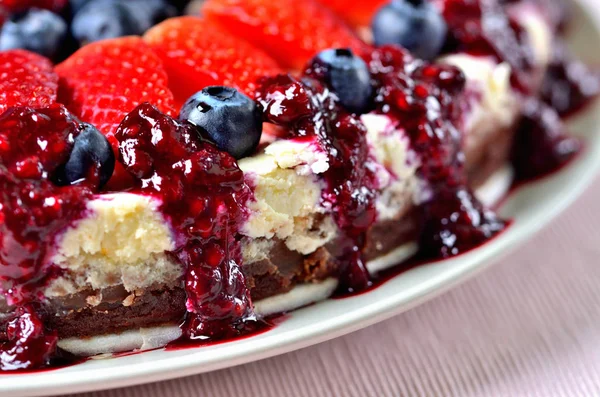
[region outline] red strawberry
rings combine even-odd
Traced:
[[[155,105],[164,113],[173,114],[173,97],[167,85],[168,78],[163,68],[160,58],[138,37],[125,37],[97,42],[83,47],[64,62],[56,67],[56,71],[60,77],[60,101],[66,105],[70,111],[86,122],[93,124],[105,134],[111,136],[126,115],[142,102],[149,102]]]
[[[376,12],[383,6],[389,2],[389,0],[358,0],[354,1],[342,0],[317,0],[321,3],[329,8],[351,25],[356,26],[365,26],[370,25],[372,19]]]
[[[59,11],[66,6],[69,0],[0,0],[0,7],[12,13],[22,11],[33,7],[46,9],[54,11]]]
[[[203,12],[207,19],[218,23],[239,37],[247,40],[266,51],[281,64],[292,69],[300,69],[319,51],[329,48],[349,47],[360,52],[365,46],[342,20],[325,7],[313,0],[209,0],[204,4]]]
[[[74,114],[84,121],[93,124],[108,138],[116,152],[118,148],[118,143],[113,135],[125,116],[141,103],[150,102],[166,114],[174,114],[172,93],[168,88],[167,77],[160,59],[140,37],[125,37],[97,42],[83,47],[55,69],[60,78],[59,100]],[[109,188],[121,183],[124,171],[119,163],[115,170],[116,182],[111,180]]]
[[[154,27],[145,34],[144,39],[162,59],[165,69],[169,76],[170,87],[175,97],[178,108],[194,93],[209,85],[223,85],[234,86],[250,95],[254,93],[256,79],[265,75],[275,74],[281,72],[276,62],[260,50],[245,42],[223,31],[219,27],[200,18],[192,17],[181,17],[168,20]]]
[[[23,50],[12,50],[8,51],[0,52],[0,114],[5,112],[10,107],[21,106],[40,107],[44,107],[56,101],[58,85],[58,76],[54,73],[52,63],[47,59],[39,55]]]

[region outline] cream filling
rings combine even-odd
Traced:
[[[59,238],[56,244],[56,250],[50,262],[68,271],[68,276],[55,279],[45,290],[46,297],[62,296],[74,293],[83,288],[101,289],[116,285],[123,285],[128,292],[158,284],[173,283],[181,276],[181,266],[167,258],[165,251],[173,250],[175,245],[169,228],[159,209],[161,202],[148,196],[124,193],[102,195],[87,204],[87,216],[78,221]]]

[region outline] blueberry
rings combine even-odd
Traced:
[[[360,113],[365,111],[371,102],[373,91],[369,69],[365,62],[348,49],[331,49],[320,52],[312,63],[313,70],[320,69],[315,72],[324,77],[327,83],[339,99],[340,103],[347,109],[352,112]]]
[[[199,129],[200,135],[215,143],[219,149],[227,152],[238,159],[252,154],[258,146],[262,132],[262,112],[259,106],[250,98],[233,88],[220,86],[211,86],[205,88],[188,99],[182,108],[179,119],[190,122]]]
[[[106,137],[99,132],[95,127],[89,124],[82,123],[82,129],[79,135],[77,135],[74,141],[74,145],[67,163],[58,171],[57,182],[60,185],[68,185],[76,183],[81,180],[89,177],[93,167],[97,170],[99,178],[99,188],[105,185],[111,177],[113,173],[115,165],[115,156],[111,146]]]
[[[141,35],[151,27],[169,17],[176,15],[176,9],[162,0],[88,0],[73,17],[72,30],[74,36],[80,43],[84,43],[130,35]]]
[[[72,13],[76,13],[85,5],[91,1],[92,0],[69,0],[69,2],[70,8]]]
[[[136,18],[141,29],[140,35],[155,25],[170,17],[176,16],[178,12],[175,6],[164,0],[118,0],[127,6]]]
[[[45,56],[51,58],[57,54],[66,35],[68,30],[67,24],[59,15],[47,10],[32,8],[25,12],[15,15],[4,24],[0,32],[0,51],[19,48],[28,50]]]
[[[401,45],[418,57],[427,60],[433,60],[440,52],[445,42],[448,28],[446,23],[442,16],[433,4],[426,0],[394,0],[379,10],[372,21],[373,36],[376,45],[395,44]]]
[[[74,17],[72,23],[71,29],[75,38],[82,44],[110,38],[139,34],[141,29],[129,8],[119,2],[109,0],[91,1],[84,5]]]

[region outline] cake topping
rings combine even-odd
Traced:
[[[0,371],[11,371],[42,367],[49,364],[55,353],[58,340],[58,338],[54,333],[47,334],[45,330],[42,322],[34,310],[29,306],[25,306],[17,308],[14,319],[9,322],[6,330],[8,341],[0,347]]]
[[[47,59],[41,56],[22,50],[13,50],[0,52],[0,87],[0,114],[12,107],[19,106],[43,107],[56,102],[58,86],[58,77],[53,71],[52,63]]]
[[[154,27],[144,35],[144,40],[161,59],[165,69],[169,75],[169,88],[173,92],[176,106],[181,107],[187,99],[207,86],[222,85],[234,87],[248,95],[252,96],[256,88],[256,80],[263,76],[276,74],[282,71],[277,63],[266,53],[227,32],[218,24],[196,17],[180,17],[170,19]]]
[[[107,139],[96,128],[89,124],[82,122],[80,128],[81,132],[75,137],[73,148],[65,165],[58,170],[56,180],[59,185],[63,185],[76,184],[85,180],[89,183],[92,181],[97,181],[96,188],[101,189],[108,181],[112,177],[115,165],[115,156],[111,147]]]
[[[504,7],[496,0],[443,0],[443,15],[448,25],[449,31],[449,36],[444,49],[447,52],[464,52],[475,55],[496,57],[500,62],[506,62],[511,66],[513,83],[517,88],[529,94],[535,92],[535,80],[532,75],[534,62],[534,56],[528,36],[522,26],[509,16]]]
[[[371,103],[373,91],[371,84],[370,74],[366,63],[349,49],[329,49],[321,52],[314,60],[312,64],[312,73],[318,76],[328,84],[343,106],[350,112],[361,113],[365,112]]]
[[[237,159],[251,155],[256,149],[260,141],[262,130],[262,111],[253,100],[233,88],[221,86],[209,86],[192,96],[184,105],[179,116],[180,120],[187,121],[197,127],[200,134],[216,144],[219,149],[227,152]]]
[[[193,124],[179,122],[164,114],[149,104],[142,104],[126,117],[115,135],[119,142],[120,156],[126,168],[136,179],[134,191],[160,197],[163,203],[161,210],[169,219],[176,233],[177,248],[171,253],[185,266],[185,284],[188,314],[184,326],[185,335],[193,339],[223,339],[240,334],[257,325],[254,315],[248,287],[241,269],[241,251],[238,233],[247,216],[245,204],[252,194],[234,158],[201,138]]]
[[[15,49],[24,49],[38,53],[47,57],[54,58],[59,52],[62,44],[67,34],[68,28],[66,22],[58,15],[50,11],[42,9],[31,9],[23,13],[16,14],[3,24],[0,33],[0,51]]]
[[[82,44],[112,38],[130,35],[141,35],[156,24],[169,17],[175,16],[177,11],[173,6],[162,0],[95,0],[86,2],[75,14],[72,23],[72,31],[75,38]]]
[[[55,68],[60,78],[60,101],[76,116],[82,120],[95,126],[108,139],[116,153],[118,146],[114,133],[125,116],[143,101],[148,101],[156,105],[165,114],[175,114],[172,94],[167,85],[168,78],[161,61],[143,40],[135,36],[116,39],[106,40],[85,46]],[[108,182],[107,190],[121,190],[130,186],[132,180],[117,161],[113,178]]]
[[[369,64],[378,86],[375,102],[380,112],[387,114],[395,120],[400,128],[404,128],[411,139],[413,149],[418,153],[422,163],[419,172],[431,188],[431,199],[422,204],[425,215],[420,245],[421,256],[443,258],[456,255],[471,249],[488,240],[504,228],[505,224],[493,212],[486,209],[479,203],[468,187],[462,150],[462,134],[456,127],[460,110],[461,95],[465,84],[465,77],[457,67],[442,65],[431,65],[414,58],[401,48],[386,46],[372,52]]]
[[[377,188],[377,181],[373,168],[368,166],[372,161],[366,139],[366,129],[357,115],[348,112],[331,92],[325,81],[325,77],[322,73],[321,60],[317,58],[309,66],[305,73],[305,78],[299,79],[286,75],[263,79],[256,97],[265,110],[264,116],[266,121],[284,127],[291,137],[316,136],[324,152],[328,154],[330,167],[324,175],[328,186],[323,195],[323,201],[332,207],[333,216],[342,234],[335,255],[343,263],[342,282],[345,288],[352,290],[362,289],[369,285],[369,278],[362,256],[367,231],[376,219],[375,201]]]
[[[348,26],[327,8],[315,0],[243,0],[211,0],[204,3],[202,13],[208,21],[212,21],[242,39],[265,51],[284,67],[293,70],[300,70],[320,51],[332,48],[350,48],[359,55],[366,46]]]
[[[571,57],[565,43],[558,42],[554,45],[551,61],[546,73],[541,89],[541,98],[562,116],[566,116],[580,109],[587,104],[600,93],[600,72],[597,70],[592,70],[582,62]]]
[[[82,130],[80,124],[59,104],[44,109],[12,108],[0,116],[0,219],[0,235],[4,237],[0,241],[0,289],[11,304],[18,304],[35,299],[40,287],[52,276],[53,271],[46,262],[46,255],[57,234],[80,216],[91,193],[90,187],[85,183],[73,186],[59,187],[52,182],[56,177],[57,170],[67,162],[76,137]]]
[[[380,46],[388,44],[394,44],[402,46],[418,57],[428,60],[433,60],[440,52],[445,42],[448,28],[444,19],[436,7],[430,2],[426,0],[395,0],[380,9],[374,17],[372,22],[373,38],[376,45]]]
[[[522,110],[522,118],[517,129],[512,158],[517,180],[524,180],[534,178],[551,172],[559,168],[575,156],[581,150],[581,143],[578,139],[568,136],[565,132],[565,128],[558,114],[554,109],[537,99],[531,98],[524,103]]]

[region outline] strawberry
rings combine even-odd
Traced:
[[[86,122],[93,124],[107,136],[112,136],[122,119],[140,103],[149,102],[155,105],[164,113],[173,114],[173,97],[167,85],[168,78],[162,66],[161,60],[139,37],[126,37],[97,42],[85,46],[55,68],[60,78],[60,88],[59,93],[60,101],[66,105],[70,111]]]
[[[329,8],[351,25],[359,27],[370,25],[372,19],[376,12],[383,6],[389,2],[389,0],[358,0],[354,1],[342,0],[317,0],[322,4]]]
[[[14,13],[23,11],[29,8],[41,8],[51,10],[57,12],[63,9],[67,4],[69,0],[0,0],[0,8],[4,8],[7,12]]]
[[[162,59],[165,69],[169,76],[170,87],[175,97],[178,108],[192,95],[208,85],[225,85],[235,87],[252,96],[256,88],[255,82],[258,77],[275,74],[281,72],[276,62],[262,51],[224,31],[214,24],[197,17],[181,17],[168,20],[154,27],[145,34],[144,39]]]
[[[202,11],[208,20],[216,22],[239,37],[247,40],[266,51],[282,65],[292,69],[300,69],[319,51],[330,48],[348,47],[360,53],[366,45],[359,39],[343,21],[331,11],[314,0],[209,0],[205,3]]]
[[[39,107],[44,107],[50,105],[56,101],[58,87],[58,76],[54,73],[52,63],[47,59],[39,55],[23,50],[11,50],[0,52],[0,114],[5,112],[10,107],[20,106]]]
[[[108,139],[117,154],[118,143],[113,134],[125,116],[141,103],[148,102],[156,106],[163,112],[170,115],[175,114],[173,107],[173,96],[168,87],[168,78],[162,66],[161,60],[140,37],[124,37],[96,42],[85,46],[55,68],[60,77],[59,98],[60,102],[65,104],[70,111],[82,120],[96,126]],[[116,165],[114,178],[108,183],[110,188],[122,183],[125,172],[120,164]]]

